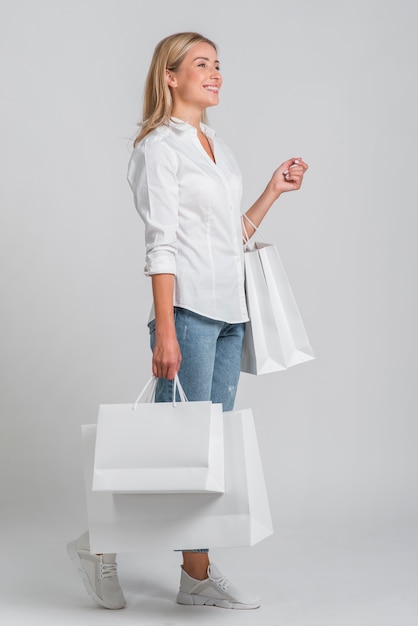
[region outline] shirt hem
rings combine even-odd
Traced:
[[[229,324],[234,324],[245,323],[250,321],[247,314],[246,319],[232,320],[227,320],[217,317],[215,317],[193,307],[176,302],[174,302],[173,305],[175,307],[183,308],[197,314],[207,318],[217,321]],[[148,322],[149,323],[155,319],[155,314],[154,307],[152,307],[150,313],[149,317]]]

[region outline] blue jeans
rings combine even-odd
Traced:
[[[182,356],[182,361],[178,376],[187,398],[191,401],[203,401],[210,400],[215,403],[222,403],[224,412],[233,410],[239,377],[245,323],[239,323],[231,324],[205,317],[180,307],[174,307],[174,313],[176,333]],[[156,391],[156,402],[168,402],[173,400],[173,380],[159,379]],[[151,347],[153,351],[155,340],[155,319],[149,323]]]
[[[241,357],[245,323],[230,324],[208,318],[179,307],[174,307],[174,313],[176,333],[182,356],[181,366],[178,375],[188,401],[204,401],[209,400],[215,403],[222,403],[224,412],[233,410],[240,372]],[[173,398],[173,380],[159,379],[157,384],[155,402],[170,402]],[[155,342],[155,319],[149,323],[151,348],[153,351]],[[208,549],[183,550],[184,551],[206,553]]]

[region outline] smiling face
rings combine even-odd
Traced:
[[[219,93],[222,83],[222,78],[220,72],[220,67],[216,51],[210,44],[203,42],[195,45],[187,52],[177,71],[167,70],[167,83],[170,88],[173,100],[173,116],[183,119],[200,117],[203,111],[208,107],[219,104]]]

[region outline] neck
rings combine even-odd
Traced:
[[[193,126],[199,130],[200,127],[202,112],[201,110],[192,110],[181,107],[174,106],[172,112],[172,117],[175,117]]]

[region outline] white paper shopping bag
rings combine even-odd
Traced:
[[[255,243],[253,248],[244,252],[246,296],[250,320],[246,325],[243,347],[241,371],[258,375],[282,370],[315,358],[298,308],[276,246],[265,243]]]
[[[139,403],[108,405],[100,405],[94,459],[93,490],[121,493],[224,492],[224,445],[223,438],[222,405],[203,402],[172,402],[163,403]],[[180,397],[187,401],[177,378],[173,393],[178,386],[181,391]]]
[[[271,535],[273,531],[271,518],[255,428],[251,409],[238,412],[224,413],[225,470],[225,494],[213,494],[112,494],[91,490],[96,429],[94,425],[83,426],[83,437],[86,489],[91,548],[92,552],[116,552],[141,551],[153,545],[169,549],[189,549],[252,545]]]

